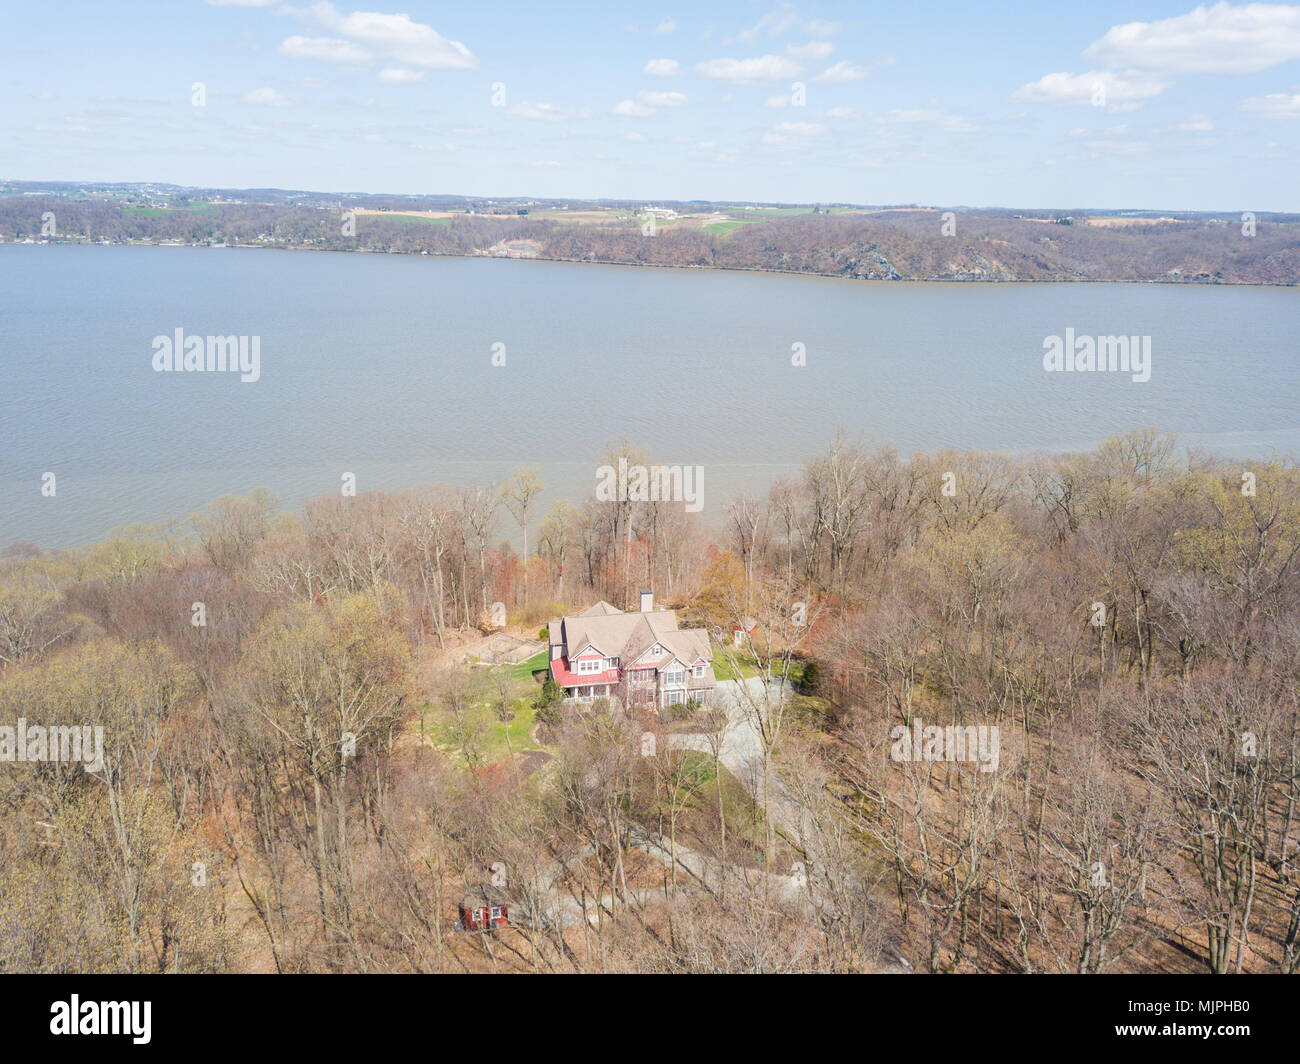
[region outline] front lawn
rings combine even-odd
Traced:
[[[742,678],[747,678],[757,675],[758,671],[753,659],[740,654],[735,654],[728,656],[719,654],[714,656],[713,667],[715,678],[719,681],[727,681]],[[733,657],[736,668],[739,672],[733,670]]]
[[[536,712],[528,699],[517,699],[512,708],[513,718],[507,722],[500,721],[488,705],[478,706],[458,718],[445,711],[438,711],[428,730],[435,744],[458,760],[480,765],[491,764],[521,751],[543,749],[542,745],[532,740],[530,733],[536,721]]]
[[[515,679],[524,680],[531,679],[534,672],[548,669],[548,651],[544,649],[525,661],[511,667],[511,674]]]

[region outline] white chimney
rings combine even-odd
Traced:
[[[640,591],[640,612],[645,613],[653,611],[653,595],[652,590],[647,590]]]

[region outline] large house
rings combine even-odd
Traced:
[[[640,612],[626,613],[603,601],[581,613],[554,620],[549,624],[550,674],[571,700],[588,701],[602,697],[618,697],[625,706],[650,705],[660,709],[692,700],[708,702],[716,686],[712,665],[712,647],[705,629],[679,629],[675,611],[654,608],[652,591],[640,592]]]

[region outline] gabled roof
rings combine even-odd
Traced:
[[[603,600],[581,612],[550,623],[551,644],[563,644],[565,659],[560,665],[561,671],[568,672],[568,657],[575,656],[589,644],[607,657],[619,657],[621,665],[627,666],[657,643],[688,667],[699,661],[711,661],[714,656],[708,634],[703,628],[678,628],[676,610],[651,610],[646,613],[627,613]],[[582,674],[582,682],[599,684],[603,681],[590,674]]]
[[[668,651],[688,667],[701,660],[708,661],[712,659],[712,649],[707,632],[702,629],[675,629],[668,632],[660,633],[657,641],[663,644]]]
[[[625,613],[602,601],[584,612],[566,617],[561,622],[566,655],[575,655],[590,644],[606,656],[618,656],[624,665],[643,655],[646,649],[658,643],[669,653],[689,665],[701,660],[711,660],[712,652],[708,635],[704,630],[679,629],[676,611],[658,610],[641,613]]]
[[[589,643],[608,656],[618,655],[627,642],[628,633],[639,623],[640,615],[619,612],[613,615],[599,614],[594,615],[582,614],[566,617],[564,621],[564,634],[567,654],[576,654]]]

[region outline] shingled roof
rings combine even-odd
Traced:
[[[705,631],[697,629],[679,629],[675,610],[663,610],[641,613],[625,613],[603,601],[583,612],[562,619],[560,633],[569,655],[577,655],[589,644],[608,657],[618,656],[624,665],[638,657],[649,647],[657,643],[665,647],[670,654],[687,664],[712,658],[709,639]]]

